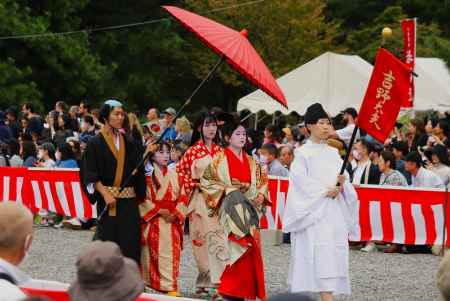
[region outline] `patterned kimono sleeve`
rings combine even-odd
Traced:
[[[259,213],[263,214],[265,211],[267,206],[272,206],[272,204],[268,196],[268,176],[266,171],[257,163],[256,164],[256,183],[257,195],[261,193],[264,197],[264,203],[260,205],[255,209],[257,209]]]
[[[232,187],[228,187],[221,179],[219,173],[219,165],[223,159],[223,153],[221,153],[214,158],[212,163],[206,168],[200,180],[200,189],[204,197],[207,206],[210,210],[210,215],[217,214],[220,208],[222,199],[225,195],[231,191],[230,189],[237,190]]]
[[[188,209],[189,196],[186,192],[186,191],[182,182],[181,176],[178,176],[178,183],[180,183],[180,191],[179,195],[177,199],[177,204],[174,209],[173,212],[177,218],[180,224],[184,224],[184,221],[186,217]]]
[[[196,186],[196,182],[192,177],[191,167],[192,167],[194,155],[193,152],[193,148],[191,147],[192,148],[188,149],[181,159],[176,165],[176,171],[178,174],[180,178],[181,184],[184,188],[186,195],[190,195],[195,188]]]
[[[145,200],[139,204],[139,210],[141,218],[146,222],[148,222],[152,219],[157,216],[160,209],[160,206],[152,200],[151,188],[150,185],[153,185],[149,179],[147,181],[147,194]]]

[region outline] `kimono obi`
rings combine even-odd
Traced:
[[[233,178],[231,180],[232,186],[238,189],[242,192],[244,193],[248,191],[251,185],[251,183],[249,182],[242,182],[237,179]]]
[[[116,198],[128,199],[137,197],[136,196],[135,191],[133,187],[126,187],[121,191],[120,192],[120,187],[109,186],[105,186],[106,189]]]
[[[160,200],[157,200],[153,202],[158,205],[158,207],[162,209],[166,209],[170,211],[174,210],[176,208],[177,204],[177,200],[169,199],[164,199]]]

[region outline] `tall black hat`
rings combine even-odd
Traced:
[[[325,111],[320,103],[315,103],[307,108],[304,118],[305,125],[306,124],[316,124],[319,120],[324,118],[329,119],[328,115]]]

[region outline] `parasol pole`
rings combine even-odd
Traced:
[[[344,159],[339,175],[343,175],[344,173],[349,160],[350,155],[354,142],[356,138],[357,133],[359,129],[359,128],[356,122],[355,125],[355,127],[352,134]],[[336,185],[339,186],[339,183]]]
[[[173,123],[179,117],[186,107],[190,104],[192,99],[198,92],[202,87],[214,74],[226,58],[222,55],[207,75],[197,87],[190,96],[180,108],[177,112],[173,120]],[[123,182],[119,190],[122,191],[130,181],[131,179],[142,166],[146,160],[150,152],[145,152],[143,156],[133,171]],[[154,144],[160,143],[162,139],[169,129],[167,126],[158,139]]]
[[[212,77],[223,62],[224,62],[225,58],[224,56],[220,56],[219,60],[215,64],[208,74],[206,76],[200,83],[189,97],[179,109],[174,117],[173,122],[179,117],[186,107],[190,104],[192,99],[198,92],[207,81]],[[127,176],[120,187],[119,192],[122,192],[124,188],[128,185],[132,178],[143,165],[149,156],[150,152],[146,151],[141,159],[137,164],[132,173]],[[156,144],[160,143],[162,139],[169,129],[169,127],[167,127],[160,136],[157,141],[151,144]],[[108,210],[108,206],[107,204],[98,217],[99,222]]]

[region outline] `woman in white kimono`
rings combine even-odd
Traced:
[[[329,136],[331,128],[329,117],[320,104],[314,104],[308,108],[305,117],[305,123],[311,135],[307,143],[296,150],[294,160],[291,166],[289,188],[284,218],[284,232],[291,233],[291,259],[288,282],[291,292],[308,292],[319,293],[322,301],[333,300],[333,295],[340,294],[351,294],[348,267],[348,259],[349,253],[348,240],[353,224],[354,211],[357,198],[356,192],[348,180],[348,176],[339,174],[342,162],[337,150],[327,145],[326,141]]]

